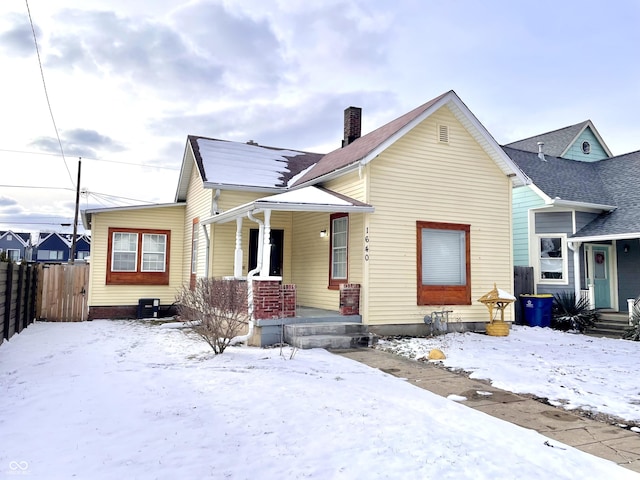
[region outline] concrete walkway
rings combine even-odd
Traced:
[[[529,398],[494,388],[487,381],[472,379],[426,362],[419,362],[386,352],[369,348],[349,350],[333,350],[333,353],[346,357],[404,379],[414,385],[445,397],[453,394],[468,398],[461,404],[522,427],[535,430],[543,435],[588,453],[614,462],[633,471],[640,473],[640,434],[618,427],[585,418]],[[478,391],[491,392],[490,396],[478,394]]]

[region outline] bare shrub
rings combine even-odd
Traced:
[[[211,346],[215,354],[222,354],[231,341],[245,330],[249,320],[247,305],[247,287],[246,282],[238,280],[229,280],[217,278],[204,278],[198,280],[195,288],[183,287],[176,297],[178,313],[184,320],[192,322],[194,331]]]

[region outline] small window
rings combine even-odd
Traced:
[[[588,141],[584,141],[582,144],[582,152],[585,154],[589,154],[591,149],[591,146],[589,142]]]
[[[471,305],[470,252],[470,225],[417,221],[417,299],[418,305]]]
[[[438,141],[441,143],[449,143],[449,127],[446,125],[438,125]]]
[[[113,233],[113,246],[112,271],[125,272],[136,272],[136,267],[138,235],[135,233],[119,233]]]
[[[556,283],[567,284],[567,265],[566,236],[562,235],[550,235],[546,234],[537,236],[539,275],[539,281],[542,283]]]
[[[348,275],[348,214],[333,214],[331,217],[330,248],[330,261],[329,286],[334,288],[347,281]]]
[[[166,235],[156,234],[143,234],[142,251],[142,272],[163,272],[165,267],[166,241]]]
[[[16,262],[20,260],[20,250],[16,249],[7,249],[7,258],[12,261]]]

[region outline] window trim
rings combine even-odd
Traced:
[[[330,215],[329,254],[328,289],[339,289],[340,285],[348,283],[349,271],[349,217],[348,213],[335,213]],[[337,278],[333,277],[333,266],[334,250],[333,245],[334,221],[342,218],[346,218],[346,244],[345,248],[346,252],[346,267],[345,278]]]
[[[563,233],[539,233],[534,236],[535,240],[535,244],[534,248],[536,261],[536,279],[538,283],[552,285],[569,285],[568,270],[568,253],[567,234]],[[548,279],[542,277],[541,253],[541,238],[560,238],[561,242],[562,262],[562,279]]]
[[[109,227],[108,232],[107,265],[106,268],[106,285],[169,285],[171,230],[143,229],[125,228]],[[112,271],[113,251],[113,239],[115,233],[132,233],[137,234],[136,265],[135,271]],[[164,271],[142,271],[143,248],[142,250],[144,234],[164,235],[166,239],[165,244],[165,266]]]
[[[424,221],[416,221],[417,269],[417,305],[471,305],[471,250],[470,225],[466,224],[460,224],[436,222]],[[422,229],[436,229],[454,231],[461,231],[465,232],[465,285],[422,285],[422,263],[423,256],[422,233]]]
[[[21,250],[19,249],[7,248],[5,251],[7,258],[11,260],[16,262],[21,260]],[[13,258],[12,260],[10,252],[17,252],[17,255],[14,256],[17,258]]]

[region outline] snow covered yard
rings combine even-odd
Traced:
[[[322,350],[299,351],[291,358],[291,350],[234,347],[215,358],[205,344],[180,330],[140,321],[96,321],[80,323],[36,323],[0,347],[0,478],[48,479],[287,479],[306,478],[329,479],[436,478],[440,479],[639,478],[635,473],[607,461],[552,441],[554,448],[545,445],[546,438],[536,433],[501,421],[411,385],[385,373]],[[462,347],[464,342],[455,337],[448,343]]]
[[[413,338],[391,339],[379,343],[378,348],[414,359],[426,357],[431,349],[438,348],[448,356],[443,362],[444,366],[469,372],[471,378],[490,380],[493,386],[515,393],[525,393],[548,399],[549,403],[570,410],[579,409],[620,418],[634,425],[640,425],[640,387],[637,376],[640,359],[640,342],[593,337],[557,331],[548,328],[513,326],[508,337],[495,337],[471,333],[453,333],[431,338]],[[635,431],[640,432],[640,428],[634,427]]]

